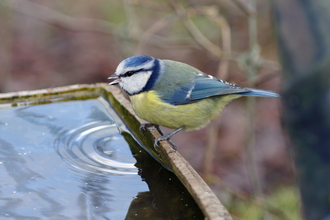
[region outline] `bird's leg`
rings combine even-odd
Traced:
[[[171,144],[172,145],[174,150],[177,151],[177,147],[175,143],[171,140],[169,139],[173,136],[186,127],[184,126],[183,126],[179,128],[166,135],[164,135],[155,139],[154,147],[157,152],[158,150],[157,151],[158,142],[164,140],[168,140]]]
[[[140,128],[139,129],[140,134],[143,134],[141,132],[142,128],[144,130],[147,128],[145,127],[151,126],[155,126],[159,133],[163,136],[164,135],[162,131],[160,129],[159,125],[157,125],[152,123],[146,122],[148,123],[141,124]]]

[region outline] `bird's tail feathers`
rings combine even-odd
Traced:
[[[247,92],[240,93],[240,95],[245,96],[251,96],[268,97],[274,97],[279,98],[280,96],[279,94],[274,92],[270,91],[255,89],[251,89],[249,90],[251,91]]]

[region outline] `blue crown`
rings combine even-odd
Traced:
[[[125,60],[125,66],[127,67],[131,67],[138,66],[151,61],[154,58],[144,55],[139,55],[137,56],[133,56],[126,59]]]

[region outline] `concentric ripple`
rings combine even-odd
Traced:
[[[116,124],[112,124],[108,121],[93,122],[69,131],[63,132],[55,142],[55,146],[58,153],[64,160],[77,169],[84,171],[95,173],[102,173],[120,175],[124,175],[137,174],[138,170],[134,165],[136,161],[135,160],[126,141],[120,133]]]

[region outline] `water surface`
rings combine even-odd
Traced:
[[[203,219],[203,215],[189,194],[172,173],[165,169],[144,151],[103,97],[95,99],[80,100],[64,102],[57,102],[40,105],[20,105],[16,107],[8,107],[8,105],[0,105],[0,219]]]

